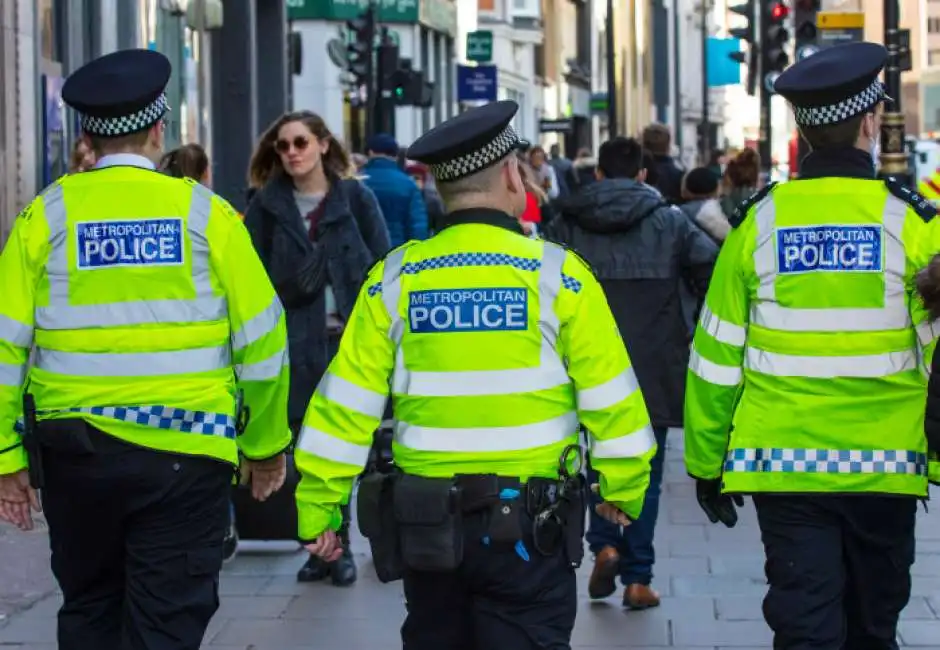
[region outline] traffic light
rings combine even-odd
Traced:
[[[790,35],[786,27],[787,18],[789,17],[790,9],[785,3],[779,0],[766,3],[761,23],[761,40],[762,64],[761,68],[766,87],[771,87],[774,79],[789,65],[789,57],[786,51]]]
[[[817,41],[818,31],[816,23],[817,19],[817,14],[821,7],[821,0],[797,0],[794,7],[795,43],[795,52],[797,61],[807,58],[819,50],[819,46]]]
[[[743,27],[734,27],[729,30],[730,35],[745,43],[745,49],[730,53],[730,58],[740,64],[748,64],[747,89],[748,94],[753,95],[755,91],[757,68],[753,63],[756,59],[757,41],[757,35],[755,23],[755,0],[747,0],[743,4],[728,6],[729,11],[743,17],[746,22]]]
[[[351,36],[347,45],[347,54],[348,70],[354,75],[357,85],[371,87],[373,48],[376,28],[375,9],[371,4],[368,9],[354,19],[346,22]]]

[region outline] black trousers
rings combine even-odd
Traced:
[[[485,532],[481,516],[465,520],[466,536],[463,564],[454,573],[407,572],[403,579],[408,614],[402,628],[403,650],[568,650],[576,616],[577,602],[575,574],[561,550],[547,558],[534,550],[531,539],[525,540],[530,560],[524,561],[512,548],[491,548],[480,543]]]
[[[232,466],[214,460],[161,453],[129,445],[88,426],[95,453],[80,455],[46,451],[44,457],[46,484],[41,497],[49,526],[53,571],[65,598],[58,616],[58,648],[66,650],[199,650],[208,623],[218,608],[218,583],[233,472]]]
[[[765,569],[770,589],[763,603],[764,618],[774,631],[774,650],[897,650],[896,632],[899,614],[909,601],[911,586],[910,568],[915,556],[915,520],[917,500],[913,498],[880,496],[774,495],[754,495],[766,558]]]

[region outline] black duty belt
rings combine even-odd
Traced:
[[[459,488],[461,509],[465,513],[480,511],[490,507],[500,500],[500,495],[503,490],[517,490],[524,501],[527,512],[532,516],[556,503],[562,483],[559,479],[551,479],[532,477],[526,483],[515,477],[506,477],[489,474],[483,475],[459,475],[455,477],[455,484]]]

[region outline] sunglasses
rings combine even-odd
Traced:
[[[292,147],[298,151],[303,151],[310,145],[310,140],[303,136],[298,136],[291,140],[280,139],[275,142],[275,150],[279,153],[288,153]]]

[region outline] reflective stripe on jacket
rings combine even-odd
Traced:
[[[913,296],[913,276],[940,246],[940,220],[924,221],[904,202],[889,193],[882,181],[823,177],[780,185],[751,208],[745,221],[725,240],[694,338],[686,396],[686,463],[690,475],[708,479],[723,476],[725,489],[732,492],[869,492],[926,496],[928,464],[924,432],[925,372],[936,341],[919,299]]]
[[[640,514],[656,444],[631,365],[600,286],[585,264],[562,248],[494,226],[471,223],[449,227],[430,240],[397,248],[372,270],[349,321],[338,352],[311,401],[295,456],[303,478],[297,492],[301,539],[310,539],[338,523],[336,506],[347,498],[353,481],[367,461],[373,433],[381,421],[389,389],[394,397],[394,451],[396,464],[410,474],[442,478],[461,473],[486,473],[523,477],[557,477],[559,458],[565,446],[578,443],[579,422],[590,431],[593,465],[602,473],[601,494],[633,516]]]
[[[235,210],[200,184],[152,172],[140,156],[106,156],[104,168],[60,179],[34,200],[18,219],[0,259],[0,277],[4,278],[4,298],[0,303],[0,474],[22,468],[26,462],[13,424],[21,415],[20,397],[32,347],[34,355],[27,379],[41,417],[82,417],[105,432],[138,445],[159,450],[209,456],[236,463],[235,394],[241,388],[252,418],[236,446],[249,458],[266,458],[286,447],[291,439],[286,420],[287,378],[286,332],[281,306]]]

